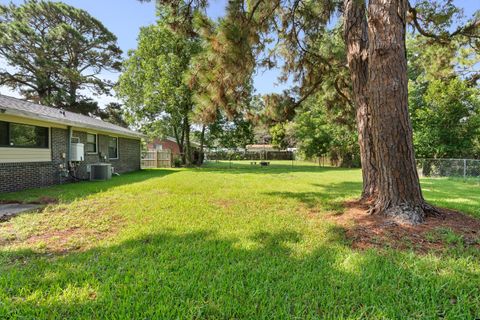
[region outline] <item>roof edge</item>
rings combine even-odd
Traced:
[[[0,108],[6,110],[5,114],[23,117],[33,120],[41,120],[52,123],[72,126],[79,127],[84,127],[89,129],[93,129],[105,132],[112,133],[129,137],[139,138],[139,139],[148,137],[146,135],[129,129],[125,128],[124,129],[129,131],[116,130],[109,128],[88,124],[80,123],[66,119],[59,120],[53,117],[48,116],[27,111],[20,111],[14,108],[2,105]]]

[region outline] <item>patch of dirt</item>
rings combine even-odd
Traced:
[[[47,229],[39,230],[35,233],[26,237],[17,237],[15,229],[12,224],[7,225],[3,225],[0,235],[0,246],[7,245],[19,246],[39,249],[41,252],[49,254],[65,254],[74,251],[85,251],[100,241],[113,236],[118,233],[123,226],[125,222],[121,217],[112,217],[107,228],[96,229],[88,226],[75,226],[64,229]]]
[[[37,199],[32,201],[28,201],[28,202],[21,200],[0,200],[0,204],[20,204],[24,203],[33,204],[40,204],[45,205],[52,204],[56,204],[59,202],[58,199],[51,197],[46,196],[42,196]]]
[[[102,240],[114,235],[118,232],[118,224],[117,226],[113,226],[107,230],[101,231],[91,229],[87,229],[79,227],[74,227],[62,230],[53,230],[44,232],[40,234],[29,237],[23,243],[29,246],[36,246],[40,245],[42,250],[49,253],[62,254],[74,251],[83,251],[89,249],[92,245],[97,243]],[[113,224],[120,223],[122,221],[118,221]]]
[[[355,201],[345,203],[345,210],[343,214],[331,214],[329,218],[345,229],[347,238],[351,241],[354,248],[361,249],[389,247],[399,249],[412,249],[418,252],[424,252],[443,250],[453,246],[461,245],[465,247],[475,247],[480,249],[480,220],[452,210],[438,208],[441,213],[439,216],[429,216],[423,224],[415,225],[402,224],[398,222],[381,215],[372,215],[367,213],[368,206]]]
[[[6,245],[15,239],[15,234],[14,236],[15,230],[12,223],[3,223],[0,230],[0,247]]]
[[[37,204],[56,204],[58,203],[58,199],[46,196],[43,196],[34,201],[28,203]]]
[[[0,204],[18,204],[22,203],[21,201],[17,200],[0,200]]]
[[[221,208],[226,209],[230,208],[231,207],[235,204],[235,201],[231,200],[221,199],[219,200],[217,200],[213,201],[213,204]]]
[[[82,233],[81,229],[77,227],[74,227],[69,229],[63,230],[49,231],[45,233],[39,235],[35,235],[28,238],[25,242],[29,244],[35,244],[41,242],[50,243],[52,239],[56,239],[56,246],[61,247],[70,239]]]

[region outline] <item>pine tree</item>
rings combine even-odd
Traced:
[[[0,69],[0,84],[19,91],[26,99],[49,105],[87,114],[95,112],[98,107],[96,103],[86,97],[81,91],[87,88],[97,94],[109,94],[114,83],[98,76],[104,71],[120,71],[121,51],[117,44],[117,38],[100,22],[84,11],[60,2],[40,1],[30,0],[19,6],[12,4],[0,6],[0,57],[7,63],[7,68]]]

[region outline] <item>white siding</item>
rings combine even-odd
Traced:
[[[45,127],[49,127],[49,148],[18,148],[0,147],[0,163],[34,162],[52,161],[51,152],[51,127],[48,123],[44,122],[6,115],[0,113],[0,121],[12,122],[31,125],[35,125]]]
[[[0,150],[0,163],[30,162],[34,162],[51,161],[51,149],[23,148],[6,148],[2,147]]]

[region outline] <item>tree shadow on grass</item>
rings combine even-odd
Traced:
[[[317,184],[311,184],[324,190],[320,191],[304,192],[267,192],[266,194],[270,196],[296,200],[297,202],[301,203],[309,209],[316,209],[326,211],[332,211],[336,213],[341,213],[343,210],[345,200],[357,197],[360,195],[362,184],[361,182],[340,182],[342,183],[337,183],[325,185]]]
[[[94,194],[107,191],[110,189],[127,185],[143,182],[150,179],[159,178],[178,172],[177,170],[169,169],[146,169],[138,171],[122,174],[119,176],[114,176],[111,180],[103,181],[85,181],[52,186],[48,187],[31,189],[17,192],[0,194],[0,202],[11,202],[11,201],[27,203],[32,202],[51,202],[57,201],[65,203]]]
[[[320,172],[332,172],[330,171],[340,172],[357,171],[361,169],[350,168],[330,167],[323,167],[312,165],[301,165],[281,164],[274,163],[268,166],[251,165],[250,163],[242,163],[234,162],[230,165],[227,161],[220,163],[208,163],[196,169],[205,172],[223,173],[232,174],[281,174],[299,172],[317,173]]]
[[[316,183],[312,185],[322,190],[320,191],[296,192],[271,192],[265,193],[271,196],[287,199],[293,199],[310,209],[314,209],[330,211],[337,213],[342,213],[345,200],[360,198],[363,183],[351,181],[345,181],[338,183],[326,184]],[[427,201],[431,201],[432,204],[446,207],[454,209],[458,206],[469,214],[478,217],[478,209],[480,206],[480,192],[476,192],[475,186],[470,185],[459,182],[445,180],[440,182],[422,182],[423,189],[430,189],[423,191]]]
[[[399,252],[355,252],[336,242],[319,244],[311,251],[300,253],[292,248],[303,243],[302,236],[291,229],[274,233],[262,231],[249,238],[254,245],[244,247],[239,239],[223,238],[211,230],[179,234],[168,232],[147,235],[114,246],[99,248],[58,257],[40,256],[28,251],[0,253],[0,318],[54,318],[205,319],[382,318],[474,318],[479,316],[480,290],[479,271],[451,262],[445,262]]]

